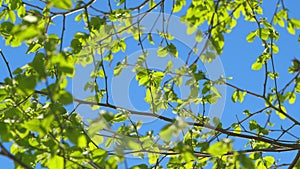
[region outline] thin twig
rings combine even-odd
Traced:
[[[10,78],[13,79],[12,73],[8,62],[1,49],[0,48],[0,53],[6,65],[7,69],[9,73]]]
[[[62,22],[63,27],[62,25],[61,39],[60,48],[60,52],[62,52],[63,42],[64,35],[66,22],[66,17],[67,16],[63,15],[63,22],[62,20],[63,24]]]

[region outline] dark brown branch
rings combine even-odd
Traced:
[[[1,49],[0,48],[0,53],[6,65],[7,69],[9,73],[10,78],[13,79],[12,73],[8,62]]]
[[[275,70],[275,64],[273,56],[273,46],[272,48],[273,44],[273,39],[271,36],[271,46],[270,50],[271,60],[272,71],[274,75],[275,75],[276,71]],[[278,89],[277,78],[278,77],[274,76],[275,94],[276,93],[277,98],[279,106],[280,111],[281,109],[281,102],[279,98],[280,98],[279,95]]]
[[[60,52],[62,52],[63,43],[64,33],[65,31],[66,17],[67,16],[63,15],[63,19],[62,23],[63,21],[62,26],[63,24],[62,28],[61,37]]]
[[[162,155],[169,156],[174,156],[181,154],[180,152],[177,152],[173,149],[160,148],[161,151],[143,150],[129,151],[125,151],[124,154],[124,155],[128,154],[141,153],[150,153]],[[296,149],[285,149],[267,148],[263,148],[261,149],[252,149],[237,151],[232,151],[225,154],[223,155],[226,156],[231,156],[235,154],[236,152],[245,154],[257,152],[285,152],[294,150]],[[210,155],[212,154],[197,151],[193,151],[193,154],[197,157],[211,157],[214,155]],[[110,151],[109,154],[114,154],[113,151]]]
[[[242,92],[246,92],[246,93],[259,98],[265,99],[266,98],[261,95],[247,90],[243,89],[240,88],[229,83],[225,82],[226,85],[237,90],[241,91]]]
[[[263,97],[267,96],[266,95],[266,91],[268,78],[268,68],[267,63],[264,63],[265,67],[265,77],[263,87]]]
[[[247,139],[253,139],[257,141],[260,141],[271,144],[271,145],[275,145],[279,147],[283,147],[296,149],[300,149],[300,145],[296,144],[288,144],[284,143],[271,139],[264,138],[260,136],[249,135],[245,134],[240,134],[229,131],[225,129],[219,128],[217,128],[208,124],[198,123],[190,122],[186,122],[188,125],[195,126],[203,127],[225,134],[229,136],[237,137]],[[137,115],[144,116],[153,117],[169,122],[173,122],[174,120],[170,118],[156,114],[145,112],[140,112],[132,110],[129,110],[124,108],[109,104],[99,103],[87,101],[76,99],[73,100],[75,101],[82,104],[92,105],[96,105],[114,109],[116,110],[121,109],[128,111],[132,114]]]
[[[84,9],[84,11],[85,15],[88,29],[91,34],[92,29],[91,31],[91,25],[90,24],[88,10],[86,6]]]
[[[300,158],[300,150],[299,150],[296,155],[296,156],[288,168],[289,169],[293,169],[294,167],[297,163]]]
[[[102,63],[102,68],[104,76],[105,83],[105,87],[106,101],[107,105],[109,102],[108,87],[108,78],[103,64],[105,63]]]
[[[12,154],[4,147],[2,143],[0,143],[0,147],[1,149],[0,154],[7,157],[12,160],[16,163],[17,163],[21,166],[26,169],[32,169],[31,167],[24,163],[19,159],[17,158]]]

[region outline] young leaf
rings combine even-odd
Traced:
[[[159,46],[157,51],[157,55],[160,57],[166,57],[168,53],[168,48],[167,47],[163,47]]]
[[[251,32],[247,35],[246,40],[249,42],[253,42],[256,36],[256,31],[253,31]]]
[[[173,10],[174,14],[175,12],[179,12],[186,3],[186,0],[176,0],[174,6]]]
[[[196,40],[197,42],[201,42],[203,38],[203,33],[199,30],[197,30],[196,35]]]
[[[147,37],[150,44],[154,45],[154,41],[153,41],[151,33],[150,34],[149,32]]]
[[[67,10],[71,9],[72,5],[72,0],[52,0],[52,1],[54,5],[54,7],[58,8],[59,9]]]
[[[277,116],[278,115],[280,119],[284,120],[286,117],[282,112],[278,111],[276,111]],[[281,109],[285,114],[287,112],[285,108],[285,106],[284,108],[281,104]],[[277,106],[278,106],[278,105],[277,104]]]
[[[229,150],[227,145],[225,143],[221,142],[217,142],[215,143],[209,147],[207,151],[209,151],[207,152],[214,156],[220,156],[226,154],[228,151]]]
[[[171,124],[166,125],[160,132],[159,135],[165,142],[169,142],[171,140],[173,132],[174,132],[174,126]]]
[[[55,156],[49,159],[47,163],[47,167],[50,169],[63,169],[64,167],[64,158],[60,156],[56,155]]]
[[[295,34],[295,30],[293,25],[291,21],[288,21],[288,24],[287,29],[290,34],[294,35]]]
[[[251,67],[252,70],[260,70],[262,68],[263,64],[262,62],[257,61],[253,63]]]

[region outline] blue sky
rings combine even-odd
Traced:
[[[263,50],[260,40],[256,39],[254,42],[249,44],[246,40],[246,37],[249,32],[257,29],[256,24],[244,22],[242,16],[238,21],[237,25],[230,34],[225,35],[225,44],[224,51],[220,57],[226,76],[231,76],[234,78],[229,82],[244,89],[259,93],[262,93],[262,88],[264,76],[263,70],[257,71],[251,70],[251,65]],[[300,59],[300,45],[297,41],[299,33],[298,31],[295,35],[291,35],[284,29],[276,26],[277,30],[280,34],[280,39],[276,43],[279,47],[279,53],[274,56],[276,69],[279,73],[278,83],[280,89],[292,76],[287,72],[287,68],[291,65],[291,60],[295,58],[295,57]],[[251,96],[245,97],[245,102],[233,104],[231,100],[232,89],[226,87],[226,92],[227,92],[224,112],[222,112],[221,121],[223,122],[223,126],[228,126],[235,121],[236,114],[239,117],[245,109],[247,109],[254,112],[264,106],[264,102],[258,100]],[[24,55],[27,49],[24,45],[18,48],[18,50],[5,46],[5,42],[2,38],[0,41],[0,46],[10,64],[12,70],[13,70],[29,62],[33,59],[33,55]],[[131,102],[135,109],[142,109],[147,110],[148,106],[143,100],[144,94],[142,88],[141,89],[133,79],[130,83],[129,96]],[[66,33],[64,42],[64,46],[68,45],[75,32],[82,29],[83,24],[74,22],[73,18],[77,15],[73,14],[67,20]],[[285,0],[286,6],[289,10],[290,17],[299,17],[300,15],[299,9],[300,1]],[[274,13],[276,1],[265,0],[263,5],[264,15],[270,20],[273,13]],[[289,114],[298,119],[300,119],[299,108],[297,110],[297,105],[300,105],[300,99],[298,99],[293,106],[286,105]],[[2,58],[0,59],[0,81],[9,76]],[[61,17],[57,17],[54,21],[55,25],[50,28],[50,32],[54,33],[61,30]],[[13,168],[13,165],[11,161],[5,157],[0,156],[0,165],[8,169]],[[288,156],[283,153],[275,156],[281,159],[281,162],[289,163],[294,154]],[[153,128],[154,125],[162,125],[162,122],[154,121],[146,124],[145,130]],[[131,45],[126,52],[130,55],[140,48]],[[263,122],[266,120],[267,116],[262,113],[256,120]],[[179,44],[179,50],[183,53],[187,52],[187,48]],[[242,148],[239,145],[245,141],[239,141],[234,144],[237,149]],[[278,122],[279,118],[276,116],[271,116],[274,123]],[[285,127],[291,124],[286,120],[282,125]],[[129,38],[128,40],[128,44],[137,44]],[[72,87],[71,83],[68,89],[72,92]],[[268,89],[274,85],[269,83]],[[138,163],[135,159],[133,163]],[[180,16],[181,13],[175,15]],[[111,79],[109,84],[111,85]],[[110,100],[116,102],[116,100]],[[106,6],[102,4],[101,6]]]

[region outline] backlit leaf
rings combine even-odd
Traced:
[[[52,1],[54,5],[54,7],[58,8],[59,9],[67,10],[71,8],[72,6],[72,0],[52,0]]]

